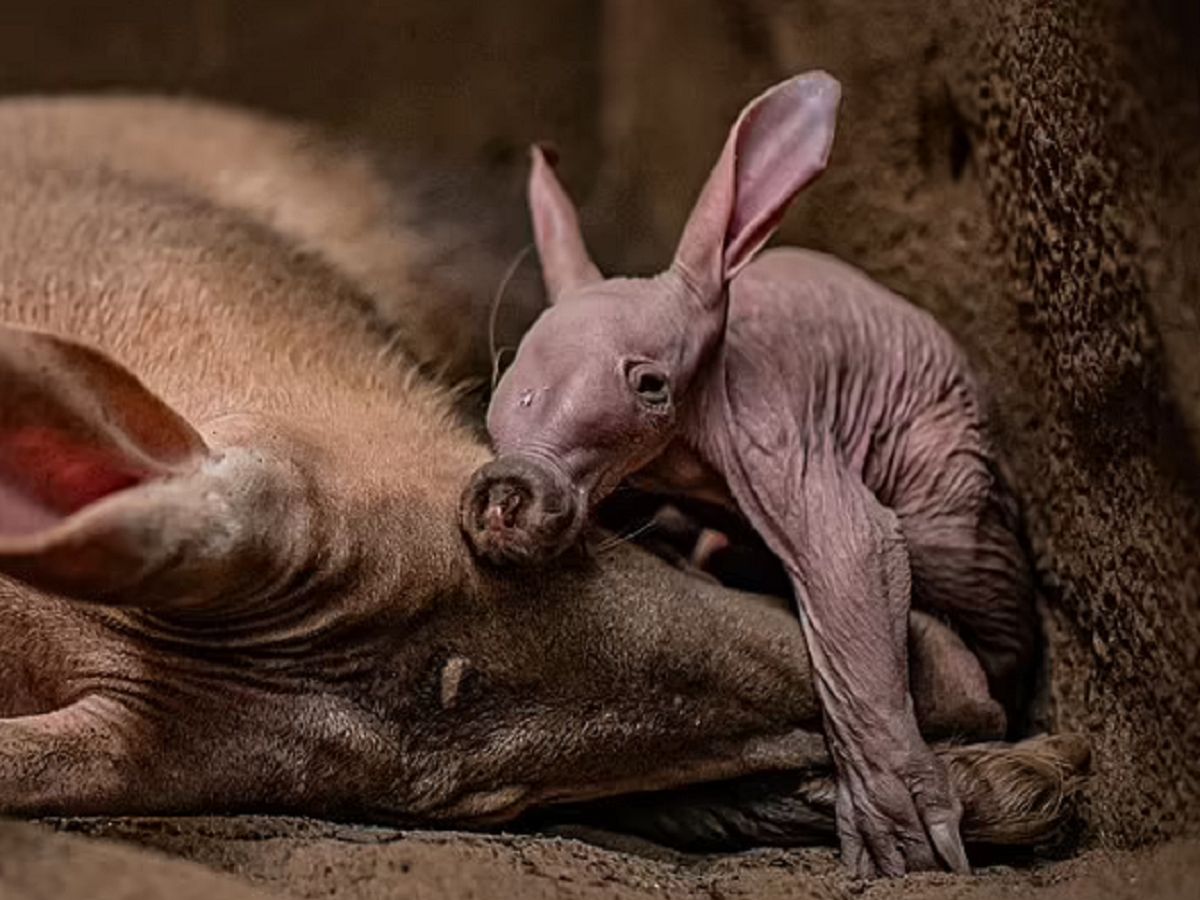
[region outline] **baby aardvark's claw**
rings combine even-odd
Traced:
[[[842,759],[836,806],[837,825],[844,863],[859,877],[900,876],[910,872],[943,868],[969,875],[970,869],[959,830],[961,806],[953,792],[944,765],[918,736],[893,771],[886,763],[897,758],[894,748],[869,760],[862,754],[834,753]]]
[[[960,874],[969,874],[971,870],[956,821],[952,827],[949,823],[936,823],[929,826],[929,835],[935,849],[940,857],[949,867],[953,871]]]

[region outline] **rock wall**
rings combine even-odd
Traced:
[[[1091,833],[1111,847],[1200,829],[1200,497],[1196,439],[1200,431],[1200,253],[1200,10],[1185,0],[1046,2],[1042,0],[631,0],[536,0],[335,4],[316,0],[238,4],[217,0],[122,3],[120,13],[78,0],[12,3],[0,40],[0,91],[118,87],[191,92],[249,103],[318,121],[407,154],[489,171],[511,182],[517,204],[526,142],[549,137],[563,152],[563,177],[579,199],[602,266],[646,271],[662,265],[732,118],[745,100],[775,79],[809,67],[826,67],[845,84],[842,120],[831,169],[787,217],[783,239],[842,255],[937,314],[968,348],[995,397],[998,422],[1026,502],[1051,636],[1050,716],[1059,728],[1087,730],[1096,740]]]
[[[1170,183],[1195,174],[1197,85],[1177,85],[1180,97],[1146,92],[1183,59],[1173,59],[1167,38],[1186,25],[1167,10],[1109,4],[1021,4],[962,5],[955,29],[974,37],[957,48],[953,97],[967,120],[994,234],[1001,297],[1016,312],[1017,332],[1002,346],[1003,372],[1020,372],[1021,389],[1004,391],[1005,406],[1021,433],[1017,451],[1055,628],[1055,703],[1061,727],[1086,729],[1097,738],[1094,826],[1103,838],[1124,843],[1196,827],[1200,810],[1200,716],[1200,509],[1197,505],[1196,404],[1195,252],[1200,248],[1173,231],[1188,217],[1171,208]],[[1192,129],[1172,130],[1162,118],[1176,113],[1192,118]],[[1192,288],[1179,281],[1178,266],[1191,266]]]

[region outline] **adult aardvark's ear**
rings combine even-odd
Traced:
[[[699,290],[705,303],[718,303],[725,286],[770,238],[794,196],[824,170],[833,143],[841,85],[825,72],[815,71],[793,77],[764,92],[745,107],[729,133],[724,149],[693,209],[676,252],[675,264]]]
[[[528,186],[528,201],[532,218],[536,245],[539,253],[549,302],[554,303],[563,292],[601,279],[601,274],[590,258],[580,230],[576,209],[554,172],[546,151],[535,144],[531,149],[532,166]]]
[[[249,520],[244,511],[261,502],[258,516],[271,516],[269,465],[258,455],[250,465],[234,455],[212,456],[194,428],[123,368],[96,350],[45,333],[0,326],[0,572],[40,588],[83,600],[120,605],[177,606],[204,604],[232,589],[248,565],[267,565],[272,541],[263,538],[265,522]]]

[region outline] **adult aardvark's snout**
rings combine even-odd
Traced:
[[[491,562],[499,564],[534,564],[546,561],[567,548],[578,536],[586,513],[565,473],[551,463],[522,456],[500,456],[479,468],[468,483],[461,498],[460,519],[462,528],[477,554]]]

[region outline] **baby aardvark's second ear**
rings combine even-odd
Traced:
[[[532,165],[528,188],[528,201],[533,222],[535,240],[541,262],[548,299],[553,304],[563,292],[601,279],[601,274],[590,258],[580,230],[576,209],[556,176],[546,151],[536,145],[531,148]]]
[[[705,303],[719,303],[725,285],[758,252],[774,232],[794,196],[824,170],[833,144],[840,93],[840,83],[824,72],[816,71],[798,75],[769,89],[746,106],[729,133],[724,149],[691,213],[676,253],[675,265],[700,292]]]

